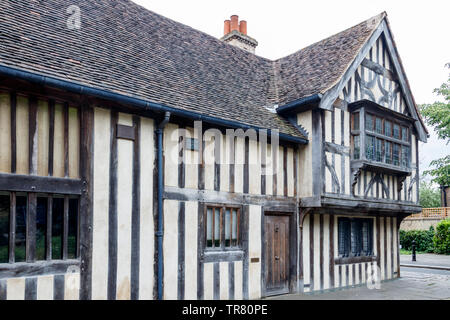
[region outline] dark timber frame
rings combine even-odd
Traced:
[[[37,276],[63,274],[70,267],[81,270],[80,299],[90,299],[90,275],[91,263],[92,189],[92,136],[93,130],[92,111],[84,101],[73,96],[57,97],[48,97],[43,87],[35,87],[31,92],[18,89],[19,94],[27,96],[29,103],[28,107],[29,113],[28,122],[29,128],[28,145],[28,175],[22,174],[16,174],[17,151],[16,138],[17,119],[16,115],[17,95],[16,91],[6,90],[10,95],[11,111],[11,173],[0,173],[0,190],[10,193],[10,209],[9,264],[0,264],[0,279],[20,277],[26,277],[26,290],[25,297],[29,299],[36,299],[36,290]],[[37,117],[38,108],[37,103],[38,97],[48,102],[48,118],[49,122],[48,143],[48,176],[37,176],[37,159],[36,148],[38,128]],[[68,104],[77,108],[80,132],[79,167],[79,178],[68,178]],[[25,262],[16,262],[15,253],[16,201],[18,192],[25,192],[27,199],[26,256]],[[54,146],[55,99],[63,104],[63,132],[64,174],[63,178],[53,176]],[[55,196],[64,198],[63,214],[62,253],[61,260],[53,260],[52,253],[52,230],[53,200]],[[36,255],[36,226],[37,198],[45,197],[47,202],[46,223],[45,235],[46,235],[44,260],[40,260]],[[69,205],[69,198],[78,198],[77,229],[77,237],[75,259],[69,257],[68,251]],[[57,297],[63,298],[63,292],[56,287],[54,291]],[[64,290],[64,276],[60,282],[55,275],[55,281],[62,284]]]

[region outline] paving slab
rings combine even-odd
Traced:
[[[268,299],[291,300],[450,300],[450,271],[444,271],[438,270],[428,271],[425,269],[401,268],[401,278],[382,282],[379,289],[370,289],[365,286],[361,286],[319,293],[309,294],[293,294],[266,298]]]

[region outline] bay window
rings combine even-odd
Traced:
[[[388,110],[381,110],[381,107],[371,102],[362,101],[353,104],[359,108],[351,107],[349,111],[353,111],[351,117],[351,129],[352,159],[370,163],[375,166],[379,163],[380,165],[387,164],[394,170],[409,170],[411,163],[411,124],[408,116],[392,112]]]

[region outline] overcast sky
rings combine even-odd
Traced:
[[[256,39],[259,43],[255,54],[271,59],[280,58],[359,23],[384,11],[387,12],[392,32],[417,104],[435,102],[437,98],[432,91],[448,79],[448,69],[443,68],[445,64],[450,62],[450,0],[409,1],[397,0],[378,0],[374,1],[352,0],[310,0],[306,1],[280,0],[188,0],[133,0],[145,8],[219,38],[223,35],[223,21],[233,14],[239,15],[239,19],[246,20],[248,25],[248,35]],[[431,136],[428,143],[420,145],[420,170],[426,168],[431,160],[450,153],[450,146],[441,140],[437,140],[432,128],[428,128]]]

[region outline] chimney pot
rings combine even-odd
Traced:
[[[247,22],[245,20],[241,20],[243,21],[240,21],[239,26],[239,31],[245,35],[247,35]]]
[[[229,34],[231,30],[230,27],[230,20],[225,20],[224,23],[224,35],[228,34],[228,32]]]
[[[239,31],[238,20],[238,16],[236,15],[232,15],[231,18],[231,31],[235,31],[233,30]]]

